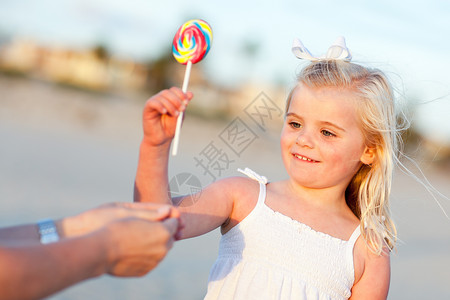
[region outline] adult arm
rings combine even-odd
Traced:
[[[52,244],[44,245],[36,244],[32,246],[16,246],[8,247],[4,246],[0,247],[0,298],[3,299],[39,299],[49,295],[85,279],[95,277],[105,273],[107,262],[107,242],[103,236],[91,235],[89,236],[67,240]]]
[[[122,203],[110,203],[104,204],[96,208],[88,210],[77,215],[64,218],[55,221],[58,233],[61,239],[74,237],[90,233],[99,229],[109,223],[124,218],[128,218],[132,217],[141,218],[152,221],[162,220],[169,217],[175,218],[179,218],[179,212],[174,208],[168,205],[145,203]],[[26,245],[39,243],[39,237],[37,224],[27,224],[0,228],[0,245]]]
[[[117,218],[87,233],[81,234],[81,229],[86,230],[89,226],[77,224],[77,228],[69,228],[71,224],[66,224],[68,231],[74,233],[72,237],[63,239],[57,243],[42,245],[36,242],[32,243],[18,243],[14,245],[10,241],[0,247],[0,299],[31,299],[42,298],[80,281],[107,273],[116,276],[142,276],[155,267],[171,248],[178,225],[177,219],[170,209],[140,211],[137,216],[127,210],[117,209],[113,206],[112,212],[109,207],[100,209],[100,212],[106,212],[107,217],[119,211],[123,218]],[[37,238],[30,225],[16,228],[16,232],[31,233]],[[88,222],[94,215],[104,219],[98,211],[94,214],[84,213],[83,218]],[[25,240],[32,241],[31,237],[27,235]],[[15,231],[9,229],[8,234]]]

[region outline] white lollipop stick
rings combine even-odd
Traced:
[[[177,154],[179,139],[181,128],[183,117],[184,112],[180,112],[180,113],[177,119],[176,129],[174,138],[173,143],[172,152],[172,156],[176,156]],[[182,87],[182,91],[185,95],[186,94],[190,76],[192,63],[191,61],[187,61],[186,69],[183,83]]]

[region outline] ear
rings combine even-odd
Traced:
[[[360,159],[360,160],[363,164],[370,165],[373,163],[376,157],[376,148],[366,146]]]

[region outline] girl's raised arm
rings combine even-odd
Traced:
[[[169,195],[168,172],[168,164],[170,147],[175,131],[177,118],[180,112],[185,110],[187,104],[193,96],[189,91],[186,95],[178,88],[174,87],[168,90],[164,90],[149,99],[145,105],[143,115],[143,124],[144,136],[141,144],[135,184],[134,197],[134,202],[173,203]],[[220,226],[229,218],[233,207],[233,197],[232,190],[226,186],[240,180],[236,178],[216,182],[197,194],[188,196],[196,200],[194,204],[188,207],[180,207],[181,222],[185,227],[180,238],[186,238],[203,234]]]
[[[177,118],[180,112],[184,110],[187,104],[193,95],[189,91],[186,95],[178,88],[174,87],[168,90],[164,90],[150,98],[145,105],[143,113],[143,128],[144,136],[141,144],[134,191],[134,201],[138,202],[171,203],[168,194],[168,161],[170,146],[172,140],[175,132]]]

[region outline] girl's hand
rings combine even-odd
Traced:
[[[194,95],[190,92],[184,94],[180,88],[174,87],[162,91],[150,98],[146,103],[144,108],[143,117],[144,142],[152,146],[159,146],[170,143],[175,133],[177,119],[180,113],[184,111],[187,105]]]

